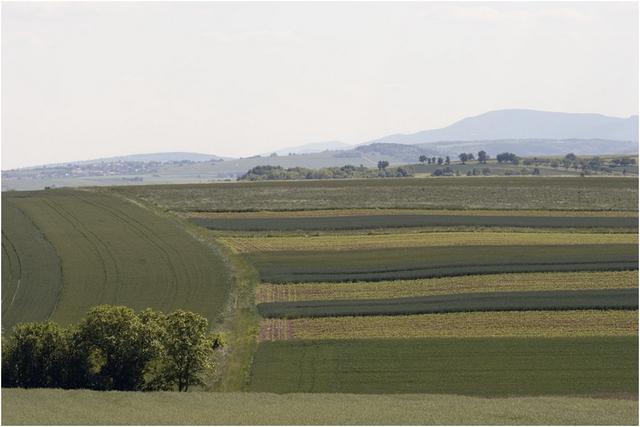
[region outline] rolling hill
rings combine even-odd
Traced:
[[[493,111],[476,116],[464,118],[444,128],[420,131],[412,134],[396,134],[383,137],[369,142],[385,143],[416,144],[450,141],[463,141],[525,139],[554,140],[559,139],[598,139],[622,141],[638,141],[638,115],[625,118],[619,118],[596,114],[553,112],[519,109],[506,109]]]

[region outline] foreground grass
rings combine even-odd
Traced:
[[[2,425],[249,425],[463,425],[467,424],[518,425],[633,425],[638,423],[638,402],[634,400],[602,399],[571,397],[528,397],[491,399],[445,395],[365,395],[343,394],[294,394],[282,395],[262,393],[140,393],[46,390],[2,390]]]
[[[509,336],[536,337],[607,336],[638,335],[638,311],[612,310],[570,310],[564,311],[492,312],[477,312],[391,316],[365,316],[285,319],[270,318],[261,320],[260,340],[311,339],[346,339],[393,338],[462,337],[500,337]]]
[[[256,299],[257,303],[283,301],[395,298],[418,296],[455,294],[481,292],[535,291],[628,288],[638,286],[638,270],[634,271],[584,272],[529,273],[495,274],[424,279],[369,282],[334,283],[330,282],[279,284],[263,283],[257,288]]]
[[[260,343],[254,361],[250,391],[289,393],[297,392],[338,393],[408,393],[459,394],[488,397],[561,395],[604,396],[624,395],[638,396],[638,337],[622,337],[596,337],[530,338],[516,337],[363,339],[347,340],[310,340],[268,341]]]

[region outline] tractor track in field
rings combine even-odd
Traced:
[[[11,300],[5,310],[7,310],[12,306],[19,291],[22,277],[22,263],[18,252],[15,246],[11,240],[2,229],[2,235],[3,239],[2,246],[2,250],[6,253],[9,264],[9,270],[13,279],[13,275],[17,270],[17,283],[15,288],[12,293]],[[14,270],[11,259],[12,258],[5,244],[5,240],[6,241],[15,257],[17,261],[16,264],[17,269]],[[3,302],[4,300],[4,295],[3,296]]]
[[[83,237],[91,251],[94,253],[96,259],[101,267],[102,282],[100,288],[100,296],[98,300],[107,302],[106,297],[107,284],[109,281],[109,275],[105,257],[99,247],[100,239],[91,232],[82,230],[86,228],[76,217],[60,206],[56,207],[54,202],[50,200],[45,200],[45,204],[62,219],[69,223],[72,229],[78,233]],[[112,262],[116,263],[111,256]],[[103,249],[108,252],[107,248]],[[89,236],[90,233],[92,237]]]
[[[178,289],[180,282],[177,271],[175,260],[179,259],[183,270],[187,273],[189,272],[180,254],[172,250],[171,246],[165,243],[154,231],[131,216],[118,209],[112,208],[100,203],[91,201],[78,196],[74,196],[79,200],[106,211],[117,218],[147,242],[157,249],[157,250],[166,261],[166,266],[171,278],[167,277],[166,295],[169,297],[167,301],[175,301],[178,295]],[[169,252],[171,250],[176,254],[173,257]],[[188,274],[183,275],[190,282]],[[189,282],[185,288],[190,289]]]

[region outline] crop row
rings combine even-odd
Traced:
[[[569,310],[565,311],[521,311],[485,312],[467,312],[394,316],[354,316],[285,319],[279,318],[263,318],[260,325],[259,340],[268,341],[299,339],[353,339],[398,338],[461,337],[507,337],[522,336],[535,337],[608,336],[633,336],[638,334],[638,311],[626,310]]]
[[[474,274],[492,274],[518,272],[588,271],[633,270],[638,268],[638,246],[629,244],[610,244],[604,245],[502,246],[434,247],[400,248],[389,250],[381,249],[339,252],[331,251],[264,252],[248,254],[247,257],[259,271],[262,281],[267,282],[314,282],[373,281],[467,275]]]
[[[124,194],[128,197],[139,198],[166,209],[178,211],[239,211],[388,208],[449,209],[494,209],[555,210],[636,211],[638,204],[638,190],[637,179],[603,177],[577,178],[542,178],[538,177],[496,178],[478,178],[471,179],[448,178],[438,179],[403,178],[399,179],[274,181],[266,182],[194,184],[178,185],[116,187],[108,190]]]
[[[368,339],[348,340],[301,340],[261,342],[255,355],[249,386],[250,391],[288,393],[326,392],[363,393],[416,393],[457,394],[487,396],[544,395],[614,395],[631,396],[637,394],[638,372],[638,337],[634,337],[488,338]]]
[[[194,223],[205,228],[219,230],[263,231],[272,230],[284,231],[303,230],[347,230],[416,227],[449,227],[462,226],[485,227],[570,228],[615,228],[634,229],[638,227],[638,219],[634,217],[611,217],[521,216],[433,215],[364,215],[366,216],[300,217],[260,218],[205,218],[197,217],[189,219]]]
[[[270,218],[329,217],[337,217],[382,215],[386,216],[395,215],[432,215],[465,216],[499,216],[570,217],[638,217],[637,211],[604,211],[582,210],[502,210],[478,209],[474,210],[464,209],[387,209],[334,209],[324,210],[312,209],[283,211],[273,210],[251,211],[194,211],[179,213],[186,218],[198,218],[231,219],[239,218],[252,219]]]
[[[258,304],[258,311],[264,317],[296,318],[301,317],[394,315],[483,311],[567,310],[592,309],[625,309],[630,310],[638,308],[638,288],[625,288],[623,289],[605,289],[570,291],[541,291],[477,293],[385,299],[373,299],[283,302],[264,303]]]
[[[431,246],[473,246],[534,245],[568,245],[591,244],[638,244],[638,235],[630,233],[611,234],[599,233],[559,233],[507,232],[496,232],[481,231],[477,232],[419,232],[361,235],[346,234],[332,235],[307,236],[269,237],[225,237],[220,239],[239,252],[244,253],[253,252],[307,250],[331,250],[336,251]]]
[[[384,281],[377,282],[321,283],[301,283],[281,284],[261,283],[256,290],[256,302],[262,302],[353,299],[399,298],[405,297],[483,292],[536,291],[624,288],[638,287],[638,271],[610,271],[608,272],[571,272],[549,273],[521,273],[449,277],[426,279]]]

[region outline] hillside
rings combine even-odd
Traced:
[[[628,141],[620,141],[600,139],[528,139],[481,140],[459,140],[417,144],[416,146],[423,150],[434,150],[446,155],[456,156],[462,152],[469,152],[476,153],[482,149],[492,156],[505,151],[516,153],[520,156],[563,156],[570,152],[580,156],[594,156],[612,154],[638,154],[638,142]]]
[[[638,116],[623,118],[612,117],[598,114],[551,112],[520,109],[507,109],[488,112],[477,116],[465,118],[443,128],[421,131],[410,134],[396,134],[383,137],[369,142],[388,143],[413,144],[447,141],[491,140],[520,139],[603,139],[621,141],[638,141]]]

